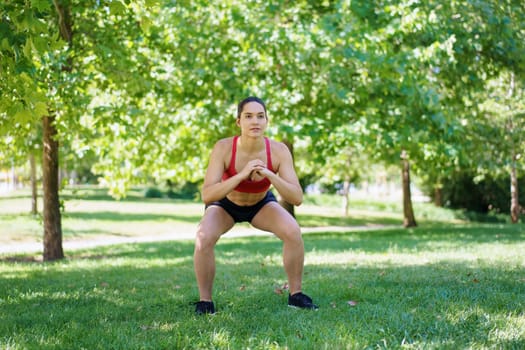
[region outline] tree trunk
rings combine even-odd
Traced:
[[[48,261],[62,259],[64,256],[62,245],[62,236],[60,206],[59,195],[59,163],[58,165],[59,145],[56,137],[57,131],[54,124],[55,118],[54,114],[43,117],[43,190],[44,245],[43,260]],[[71,18],[68,5],[63,5],[59,0],[52,0],[57,14],[57,22],[59,33],[62,39],[67,42],[70,49],[72,48],[72,39],[73,35]],[[65,63],[59,68],[63,72],[70,72],[72,68],[72,56],[68,55]]]
[[[350,199],[350,191],[351,181],[352,177],[350,173],[352,156],[352,152],[349,152],[347,156],[347,167],[348,165],[346,177],[344,181],[343,193],[344,195],[344,213],[345,217],[349,217]]]
[[[350,179],[349,181],[348,179],[344,181],[343,193],[344,197],[344,216],[347,217],[349,216],[350,198]]]
[[[516,143],[513,137],[511,144],[511,157],[510,182],[511,202],[510,207],[511,223],[518,223],[520,210],[519,201],[518,183],[517,168],[516,164],[517,160]],[[513,71],[510,77],[510,81],[508,93],[508,98],[512,98],[514,94],[515,84],[515,77]],[[508,118],[507,127],[509,134],[513,135],[516,131],[514,129],[514,122],[512,114]]]
[[[442,185],[435,185],[434,190],[434,205],[437,207],[443,207],[443,198],[442,189]]]
[[[295,217],[295,215],[294,206],[286,201],[285,201],[281,199],[280,198],[279,203],[280,205],[294,217]]]
[[[511,166],[510,176],[511,180],[510,188],[511,196],[511,204],[510,208],[511,220],[512,223],[518,223],[519,219],[520,209],[519,203],[518,180],[516,166],[516,156],[517,155],[513,154]]]
[[[9,176],[8,185],[8,189],[15,191],[17,187],[17,178],[15,168],[12,164]]]
[[[44,230],[44,248],[43,257],[44,261],[50,261],[64,258],[62,246],[62,241],[61,218],[59,196],[59,186],[58,177],[59,167],[58,160],[59,146],[58,142],[55,138],[57,133],[54,124],[54,116],[47,116],[43,118],[43,210]]]
[[[37,187],[36,168],[35,155],[31,152],[29,156],[30,164],[30,177],[32,194],[31,199],[32,197],[31,204],[31,213],[35,216],[38,212],[37,200],[38,196]]]
[[[287,210],[293,217],[295,217],[295,213],[294,206],[291,204],[282,199],[280,199],[279,202],[283,208]],[[290,152],[292,155],[292,160],[294,155],[293,150],[293,144],[290,142],[286,140],[282,142],[287,146],[290,151]]]
[[[402,161],[402,178],[403,196],[403,200],[404,222],[403,220],[404,227],[416,227],[417,225],[414,215],[412,203],[411,199],[410,182],[410,167],[407,154],[404,150],[401,155]]]

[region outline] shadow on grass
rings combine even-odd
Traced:
[[[359,218],[350,216],[348,217],[341,216],[339,217],[334,216],[316,215],[311,215],[299,214],[297,216],[297,220],[302,227],[310,227],[333,226],[364,226],[372,224],[389,225],[398,225],[402,224],[402,216],[398,219],[394,218],[374,217]]]
[[[72,195],[61,195],[61,199],[68,200],[96,201],[112,201],[116,202],[145,203],[188,203],[197,204],[201,203],[200,201],[192,200],[184,198],[147,198],[143,196],[128,196],[124,198],[118,200],[114,198],[109,195],[105,195],[101,194],[101,195],[78,196]]]
[[[139,189],[131,190],[127,195],[127,196],[120,199],[116,199],[109,194],[107,189],[92,188],[86,189],[71,189],[61,190],[59,195],[61,199],[66,201],[71,200],[100,201],[128,202],[159,203],[200,203],[200,201],[185,197],[177,198],[170,198],[166,197],[160,198],[149,198],[145,197],[146,189]],[[0,196],[0,200],[24,199],[31,200],[31,193],[27,191],[23,193],[10,194],[5,196]]]
[[[120,199],[116,199],[107,193],[107,190],[100,190],[96,191],[90,190],[88,191],[69,191],[60,194],[60,197],[65,200],[75,200],[98,201],[132,202],[131,203],[137,202],[150,203],[200,203],[200,201],[185,197],[179,197],[175,198],[171,197],[153,198],[149,198],[145,196],[146,190],[138,191],[133,191],[127,194],[127,196]]]
[[[101,241],[103,244],[104,236],[119,237],[133,237],[133,235],[123,232],[118,232],[114,230],[113,231],[107,230],[88,228],[90,229],[70,229],[63,227],[62,229],[63,239],[72,239],[77,238],[80,240],[85,240],[89,242],[90,239],[93,239],[93,241]]]
[[[192,223],[198,223],[203,215],[187,215],[165,214],[139,213],[127,213],[107,211],[98,211],[96,212],[69,212],[64,214],[64,218],[85,220],[87,221],[91,220],[112,221],[124,221],[128,222],[139,221],[163,221],[170,220],[187,222]]]
[[[523,272],[507,264],[466,266],[461,259],[461,253],[455,261],[436,261],[427,264],[375,266],[373,262],[356,266],[337,262],[306,265],[304,288],[322,308],[317,312],[307,312],[286,308],[286,293],[276,293],[285,281],[281,260],[281,242],[272,236],[219,240],[216,250],[217,272],[214,297],[219,311],[213,318],[194,316],[192,303],[197,297],[192,261],[193,243],[188,241],[120,245],[76,252],[65,261],[48,264],[26,264],[33,267],[17,274],[5,266],[0,281],[8,287],[0,289],[0,299],[10,301],[0,304],[0,341],[5,342],[7,336],[22,348],[38,342],[43,346],[59,343],[62,348],[142,348],[202,348],[219,347],[244,348],[282,347],[311,349],[397,347],[413,344],[417,347],[438,347],[453,344],[456,348],[479,347],[519,348],[525,341],[514,322],[523,312],[525,289]],[[433,242],[450,242],[452,250],[460,250],[465,243],[483,244],[494,240],[494,234],[490,229],[466,228],[454,230],[450,227],[443,231],[421,232],[420,241],[414,241],[416,231],[396,230],[338,234],[313,234],[305,236],[307,255],[322,251],[344,252],[357,249],[369,253],[385,252],[393,239],[404,252],[418,247],[432,253]],[[502,227],[497,235],[509,242],[525,241],[524,233]],[[356,307],[348,306],[349,300],[357,301]],[[494,329],[503,332],[500,339]]]
[[[394,244],[399,251],[412,252],[419,249],[425,250],[432,246],[437,247],[441,250],[456,246],[464,246],[470,244],[505,243],[525,242],[525,225],[510,225],[480,225],[470,226],[426,225],[421,227],[408,229],[400,228],[361,231],[352,233],[350,227],[348,232],[335,233],[331,232],[319,233],[313,233],[305,235],[305,239],[318,249],[339,251],[346,249],[356,249],[368,253],[387,252]]]

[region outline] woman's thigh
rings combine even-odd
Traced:
[[[293,216],[288,212],[277,202],[270,202],[263,207],[255,216],[251,223],[255,227],[262,230],[271,232],[281,239],[292,238],[298,238],[301,234],[299,225]]]
[[[233,218],[222,208],[218,206],[212,205],[207,208],[198,226],[197,235],[197,239],[203,239],[217,241],[220,237],[223,234],[232,228],[234,224]]]

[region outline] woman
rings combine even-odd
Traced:
[[[197,231],[194,255],[194,267],[200,295],[200,301],[196,303],[196,314],[214,313],[215,309],[212,299],[212,290],[215,273],[215,264],[214,247],[220,236],[230,230],[236,222],[249,221],[252,226],[273,233],[283,241],[283,261],[290,291],[287,305],[307,309],[317,309],[308,296],[302,293],[301,287],[304,261],[304,247],[299,226],[295,219],[278,203],[269,188],[272,184],[286,202],[299,206],[302,201],[302,190],[295,172],[291,155],[287,147],[283,144],[264,137],[264,133],[268,124],[267,112],[264,102],[256,97],[248,97],[238,104],[236,124],[240,127],[241,135],[218,140],[212,151],[202,190],[202,198],[206,205],[206,209]]]

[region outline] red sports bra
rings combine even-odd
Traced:
[[[258,181],[246,180],[241,181],[235,190],[239,192],[250,193],[258,193],[267,191],[272,183],[266,178]],[[235,166],[235,162],[237,147],[237,141],[239,136],[234,136],[233,139],[231,160],[228,169],[227,168],[223,175],[221,179],[225,180],[237,174]],[[267,160],[267,168],[274,172],[271,159],[271,154],[270,143],[269,139],[265,137],[265,141]]]

